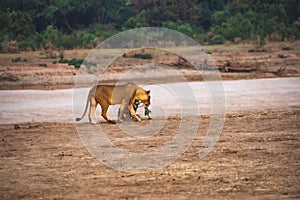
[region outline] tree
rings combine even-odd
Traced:
[[[19,11],[13,11],[9,12],[2,12],[1,15],[5,20],[1,24],[2,31],[8,35],[9,36],[8,40],[22,40],[27,38],[33,36],[35,32],[35,28],[33,24],[31,16],[27,13]]]
[[[300,7],[299,0],[2,0],[0,3],[0,42],[11,40],[18,40],[18,42],[24,40],[23,45],[35,41],[39,47],[43,42],[40,38],[45,38],[45,34],[50,31],[49,26],[58,32],[60,36],[65,42],[61,41],[60,45],[64,44],[70,48],[84,46],[90,46],[88,41],[95,41],[94,35],[98,41],[106,38],[120,31],[132,28],[147,26],[161,26],[173,29],[184,33],[199,41],[206,39],[205,32],[209,33],[207,37],[219,43],[226,39],[233,40],[236,36],[245,39],[256,39],[258,35],[262,43],[267,35],[272,39],[278,39],[282,40],[299,38],[299,19]],[[81,39],[85,36],[84,40]]]
[[[52,26],[48,26],[44,32],[42,34],[42,41],[44,46],[48,45],[49,44],[56,46],[60,45],[59,44],[60,32]]]

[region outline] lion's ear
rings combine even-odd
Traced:
[[[151,90],[149,90],[145,92],[147,93],[145,94],[150,95]]]

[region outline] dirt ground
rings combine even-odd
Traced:
[[[300,139],[299,108],[289,110],[245,112],[227,115],[224,129],[214,149],[205,158],[200,159],[198,155],[204,135],[210,120],[209,116],[201,116],[201,122],[196,138],[186,152],[170,165],[158,171],[141,173],[123,173],[107,167],[89,154],[81,142],[73,124],[47,123],[21,124],[17,126],[11,125],[1,125],[0,130],[1,134],[0,157],[0,199],[7,199],[300,199],[300,193]],[[161,141],[169,140],[172,136],[172,130],[176,129],[176,125],[180,120],[176,118],[169,118],[167,125],[151,142],[138,141],[128,144],[120,142],[114,144],[130,151],[130,146],[140,150],[148,150],[161,145]],[[117,126],[104,123],[100,125],[108,131],[109,137],[114,138],[120,137]]]
[[[81,141],[73,123],[40,122],[0,124],[0,199],[139,199],[281,199],[300,199],[300,106],[284,106],[274,109],[264,109],[254,108],[250,111],[231,112],[227,114],[224,129],[214,149],[205,158],[199,159],[198,154],[202,147],[202,143],[210,122],[210,116],[200,115],[200,125],[196,136],[191,145],[184,154],[171,164],[157,171],[149,172],[127,173],[110,168],[100,162],[90,154]],[[300,47],[299,42],[267,44],[263,52],[248,52],[254,47],[249,45],[215,46],[204,47],[206,51],[210,53],[218,67],[224,67],[229,62],[238,69],[249,67],[255,71],[243,72],[221,71],[222,80],[232,80],[285,77],[300,77]],[[22,52],[18,54],[0,54],[0,89],[4,90],[17,89],[37,89],[44,90],[64,88],[73,88],[75,75],[79,72],[74,67],[63,64],[52,64],[56,59],[48,59],[40,52]],[[101,127],[105,130],[108,137],[119,147],[131,152],[143,152],[152,151],[161,147],[173,138],[180,123],[180,119],[176,117],[169,117],[161,131],[149,140],[122,140],[124,134],[116,125],[101,123]],[[123,56],[114,63],[110,73],[111,77],[116,77],[132,67],[144,64],[146,60]],[[187,67],[173,65],[172,57],[165,54],[161,57],[153,57],[176,68],[187,74],[187,81],[200,81]],[[77,58],[85,58],[90,50],[73,50],[64,52],[64,57],[68,59]],[[148,121],[142,121],[139,126],[147,125]],[[285,68],[283,72],[278,73],[278,69]],[[19,61],[15,63],[17,57]]]
[[[220,68],[221,75],[223,80],[234,80],[264,78],[289,77],[300,77],[300,40],[292,43],[271,43],[262,48],[257,49],[256,47],[250,44],[232,45],[226,46],[222,45],[208,46],[203,47],[212,59],[216,67]],[[74,88],[74,80],[79,71],[72,66],[57,63],[60,58],[46,58],[43,51],[37,51],[35,52],[22,52],[15,54],[0,54],[0,89],[51,89]],[[178,63],[178,57],[166,52],[161,53],[156,50],[141,52],[151,54],[152,58],[148,59],[134,58],[127,55],[121,56],[112,63],[108,71],[110,79],[105,82],[113,82],[123,76],[125,72],[137,66],[144,65],[148,63],[159,63],[175,68],[189,81],[201,81],[198,71],[193,68],[187,66],[186,63]],[[86,50],[66,50],[63,54],[65,59],[84,59],[93,51],[88,49]],[[104,54],[108,57],[112,55],[120,56],[120,50],[105,50]],[[95,73],[92,68],[86,74]],[[239,72],[229,70],[237,68]],[[243,69],[250,69],[250,71],[243,72]],[[160,74],[160,69],[154,73]],[[210,71],[209,67],[203,71]],[[228,69],[228,64],[230,65],[228,71],[223,71]],[[105,73],[104,77],[106,80],[107,76]]]

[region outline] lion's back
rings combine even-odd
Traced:
[[[119,104],[121,103],[123,99],[129,99],[137,88],[140,88],[135,84],[130,82],[124,85],[98,85],[92,88],[94,91],[96,101],[101,104],[101,102],[105,102],[109,104]]]

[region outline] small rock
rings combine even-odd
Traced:
[[[20,126],[18,124],[14,124],[14,128],[16,129],[20,129]]]

